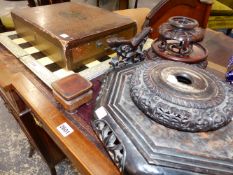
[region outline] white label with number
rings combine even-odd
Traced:
[[[101,119],[105,117],[106,115],[107,117],[107,112],[105,108],[103,106],[99,107],[96,111],[95,109],[96,116],[97,114],[98,119]]]
[[[63,123],[57,127],[57,130],[65,137],[72,133],[74,131],[66,122],[64,123]]]

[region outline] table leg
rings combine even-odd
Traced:
[[[135,3],[134,8],[137,8],[138,4],[138,0],[135,0]]]
[[[55,168],[56,167],[49,167],[51,175],[57,175]]]
[[[30,159],[33,155],[35,151],[35,149],[30,143],[30,146],[29,157]]]
[[[129,7],[129,0],[119,0],[119,10],[128,9]]]

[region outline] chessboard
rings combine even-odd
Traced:
[[[97,59],[87,64],[81,66],[74,70],[68,70],[61,67],[57,64],[51,59],[24,39],[17,34],[16,31],[9,31],[11,32],[0,33],[0,43],[2,44],[14,55],[29,69],[40,79],[49,87],[51,88],[51,83],[57,80],[67,76],[74,73],[78,73],[86,79],[91,80],[103,74],[110,69],[110,65],[109,63],[112,58],[116,56],[116,53]],[[153,41],[152,39],[148,39],[144,45],[143,50],[148,49]]]
[[[105,73],[110,67],[109,63],[112,57],[114,57],[116,54],[109,55],[96,60],[87,64],[81,66],[75,70],[71,71],[61,67],[50,59],[50,58],[41,52],[24,39],[17,35],[16,31],[12,31],[10,32],[0,33],[0,42],[14,55],[28,68],[40,79],[49,87],[51,88],[51,83],[56,80],[60,79],[74,73],[78,73],[86,79],[91,80]]]

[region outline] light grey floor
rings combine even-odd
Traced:
[[[8,111],[4,104],[2,98],[0,98],[0,175],[49,175],[50,173],[48,168],[44,161],[41,158],[37,151],[31,158],[28,157],[30,148],[28,141],[26,137],[22,131],[21,131],[19,126],[12,115]],[[67,159],[56,166],[57,175],[79,175],[75,169]]]

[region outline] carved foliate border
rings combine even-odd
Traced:
[[[92,122],[92,125],[99,138],[104,145],[106,150],[117,167],[119,168],[120,172],[123,172],[124,170],[126,154],[126,151],[123,144],[122,143],[118,138],[113,130],[105,120],[101,120],[97,119]]]
[[[192,105],[182,106],[178,105],[174,103],[174,98],[172,102],[168,100],[168,96],[171,96],[171,94],[161,93],[154,93],[154,89],[152,89],[143,81],[148,81],[144,79],[144,73],[154,65],[161,63],[159,62],[146,62],[136,70],[136,73],[132,77],[130,87],[130,93],[131,97],[134,102],[146,115],[150,117],[157,122],[166,126],[172,128],[179,130],[193,132],[202,131],[215,130],[229,123],[233,115],[233,109],[232,111],[233,101],[233,91],[230,87],[219,80],[219,82],[221,85],[220,87],[224,88],[219,98],[223,95],[225,96],[222,101],[215,106],[210,107],[207,103],[205,109],[205,104],[202,104],[202,108],[192,108]]]

